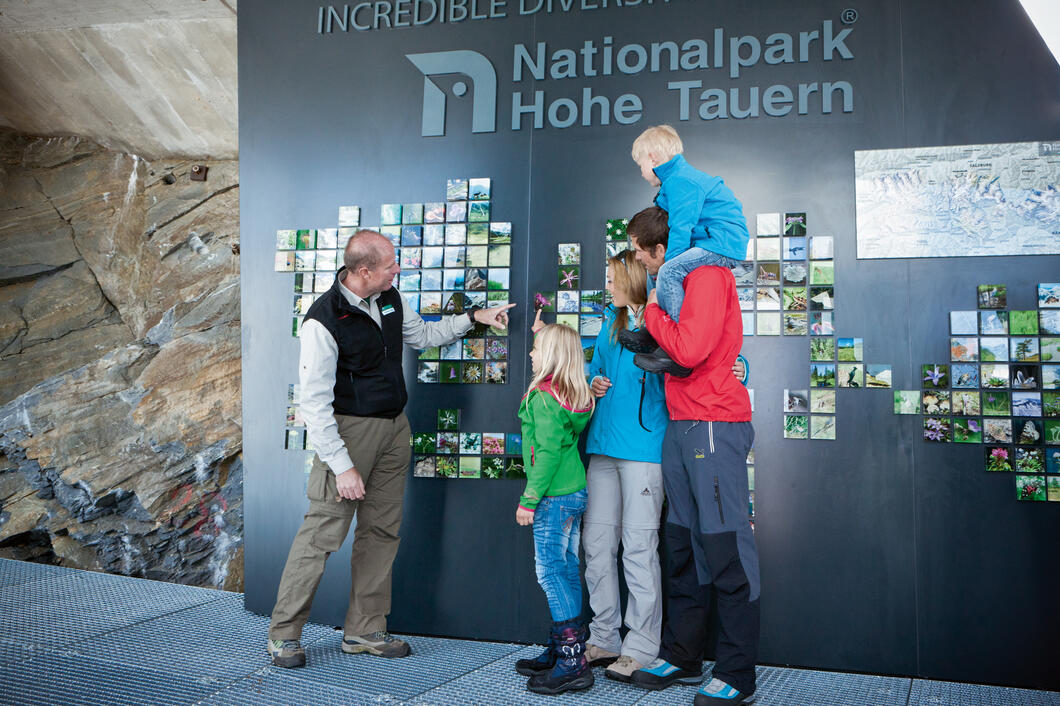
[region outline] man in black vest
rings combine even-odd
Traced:
[[[400,270],[391,241],[375,231],[359,230],[349,241],[333,287],[310,307],[300,332],[301,347],[299,364],[302,414],[316,455],[307,485],[310,507],[292,545],[281,580],[269,630],[268,652],[279,667],[303,667],[307,658],[299,640],[328,556],[341,547],[355,514],[357,522],[351,560],[351,588],[342,649],[346,653],[367,653],[387,657],[404,657],[412,652],[408,644],[386,632],[386,617],[390,610],[392,564],[398,547],[404,489],[411,454],[409,422],[402,411],[408,398],[402,371],[402,351],[404,343],[418,349],[451,343],[464,335],[476,322],[502,328],[507,327],[507,310],[515,304],[472,310],[434,322],[425,322],[391,284]]]

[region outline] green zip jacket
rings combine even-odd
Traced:
[[[535,510],[542,497],[564,495],[576,492],[586,487],[586,473],[577,447],[578,437],[587,425],[592,413],[592,407],[578,410],[567,408],[559,402],[552,390],[550,377],[539,386],[527,393],[520,404],[519,415],[522,425],[522,445],[527,484],[519,503],[524,509]]]

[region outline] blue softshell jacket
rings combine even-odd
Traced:
[[[602,329],[597,338],[592,359],[589,366],[589,379],[601,375],[610,379],[612,384],[603,398],[598,398],[596,410],[590,422],[586,445],[587,454],[601,454],[624,460],[661,463],[663,437],[669,419],[665,402],[662,376],[646,372],[633,365],[634,354],[610,339],[610,332],[617,313],[613,305],[606,307]],[[641,405],[642,378],[644,394]]]
[[[668,213],[669,232],[666,262],[694,246],[740,261],[746,259],[749,234],[741,203],[719,177],[709,175],[691,166],[680,154],[653,170],[662,182],[655,203]]]

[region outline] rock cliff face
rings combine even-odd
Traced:
[[[209,162],[206,182],[190,181],[191,162],[148,162],[75,138],[35,138],[0,131],[0,555],[192,584],[242,590],[242,495],[237,162]]]

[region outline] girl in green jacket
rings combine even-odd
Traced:
[[[534,327],[536,335],[531,354],[533,377],[519,408],[527,484],[516,511],[516,522],[533,526],[537,578],[547,598],[553,622],[548,649],[537,658],[518,660],[516,670],[529,677],[528,688],[536,693],[557,694],[569,690],[587,689],[593,685],[593,675],[585,657],[587,630],[580,618],[582,600],[578,551],[582,516],[586,507],[586,475],[577,446],[578,437],[587,425],[593,410],[593,397],[584,375],[584,360],[579,334],[567,325],[542,325],[539,312]]]

